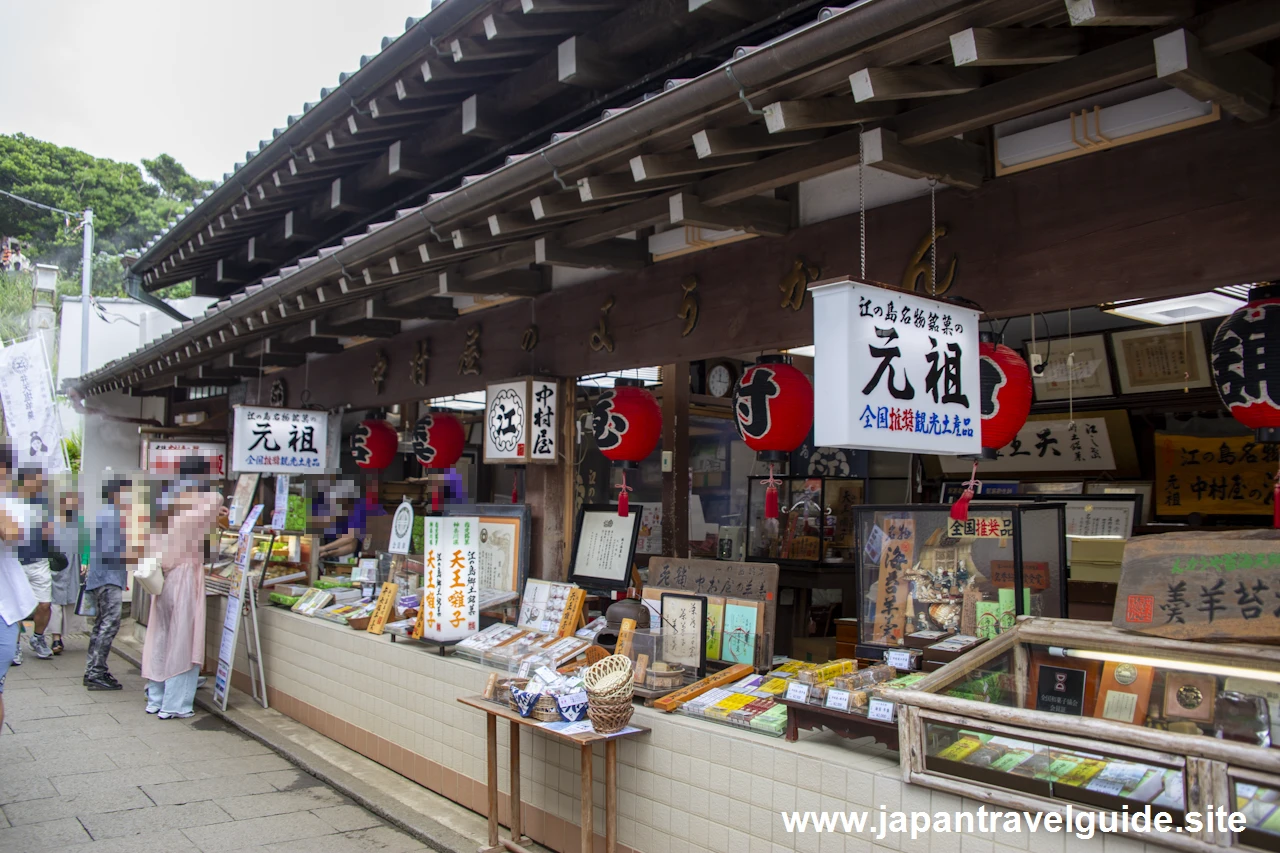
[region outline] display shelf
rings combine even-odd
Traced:
[[[781,516],[775,520],[764,519],[765,501],[769,477],[748,477],[746,558],[802,566],[853,567],[856,562],[855,508],[865,500],[866,481],[858,478],[794,477],[776,478]]]

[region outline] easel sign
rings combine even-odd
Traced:
[[[247,594],[249,568],[252,557],[252,530],[266,507],[262,504],[256,504],[247,515],[240,527],[237,548],[235,576],[235,592],[227,601],[214,684],[214,700],[222,710],[226,709],[240,626],[244,612],[243,604]],[[251,595],[249,599],[252,609],[251,616],[253,620],[252,635],[249,639],[249,650],[251,676],[255,666],[260,665],[260,654],[257,648],[258,634],[256,623],[256,599]],[[265,698],[265,683],[262,691]]]
[[[576,525],[571,567],[570,581],[586,589],[601,590],[622,590],[631,586],[631,570],[635,555],[643,506],[632,505],[627,516],[619,516],[616,505],[584,505],[579,511]]]

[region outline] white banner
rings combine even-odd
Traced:
[[[52,392],[52,380],[42,340],[39,336],[0,349],[0,402],[3,406],[6,427],[9,434],[18,468],[37,467],[49,472],[61,472],[67,470],[58,415]]]
[[[221,478],[226,477],[225,459],[226,451],[224,442],[171,441],[149,440],[146,447],[145,467],[148,473],[165,476],[176,476],[183,459],[192,456],[198,456],[208,460],[212,477]]]
[[[451,642],[466,638],[479,631],[478,573],[479,518],[475,517],[428,517],[423,520],[425,527],[424,637],[439,642]]]
[[[978,346],[978,311],[892,288],[847,280],[813,288],[815,327],[815,445],[936,454],[978,454],[981,450],[981,403]]]
[[[329,419],[325,411],[287,409],[256,406],[239,405],[234,407],[233,446],[231,470],[237,472],[318,474],[325,470],[328,444]]]
[[[1105,418],[1080,417],[1075,420],[1028,420],[1012,442],[999,450],[996,459],[982,461],[980,471],[994,473],[1019,472],[1051,472],[1058,474],[1115,470],[1116,463]],[[969,474],[972,464],[964,460],[942,457],[939,461],[944,474]]]

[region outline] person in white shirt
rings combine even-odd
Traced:
[[[16,647],[22,620],[26,618],[36,609],[37,601],[16,552],[16,547],[27,539],[31,524],[29,507],[19,498],[12,494],[12,486],[6,477],[4,483],[0,483],[0,650],[5,650],[0,656],[0,728],[4,718],[3,687],[11,661],[10,650]],[[0,460],[10,459],[6,448],[0,448]]]

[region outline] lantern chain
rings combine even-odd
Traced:
[[[860,253],[860,279],[865,282],[867,278],[866,220],[865,181],[865,164],[864,125],[859,122],[858,127],[859,162],[858,179],[859,203]]]
[[[930,287],[932,296],[936,297],[937,293],[937,236],[936,213],[936,191],[937,181],[933,178],[929,178],[930,194],[930,223],[931,227],[930,236],[931,245],[930,249],[931,267]]]

